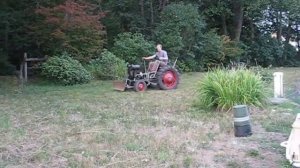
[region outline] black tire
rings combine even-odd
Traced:
[[[137,92],[142,92],[146,91],[147,87],[147,85],[145,81],[143,80],[137,80],[136,82],[135,80],[134,86],[134,90]]]
[[[180,75],[177,70],[177,69],[174,68],[169,66],[164,66],[160,68],[157,73],[157,81],[159,88],[163,90],[167,90],[176,89],[179,83],[180,79]]]
[[[151,84],[147,87],[151,88],[156,89],[158,88],[158,85],[156,84]]]

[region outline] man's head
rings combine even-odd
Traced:
[[[162,49],[162,45],[161,44],[157,44],[156,49],[158,50],[156,51],[161,51]]]

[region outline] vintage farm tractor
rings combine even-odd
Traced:
[[[148,69],[146,68],[146,64],[144,60],[144,65],[145,69],[143,71],[140,65],[128,65],[128,74],[125,80],[121,81],[113,81],[113,84],[115,89],[120,91],[124,91],[127,89],[133,89],[138,92],[140,92],[144,91],[150,86],[157,86],[161,89],[164,90],[168,90],[175,89],[179,83],[180,76],[178,71],[175,67],[177,60],[175,61],[173,65],[168,64],[164,64],[164,63],[158,60],[154,60],[156,61],[151,61],[149,64]]]

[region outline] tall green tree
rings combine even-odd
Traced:
[[[8,56],[11,61],[16,62],[17,62],[18,58],[22,52],[26,49],[27,45],[26,44],[28,40],[29,40],[27,35],[26,34],[26,25],[31,22],[29,21],[30,16],[26,12],[31,8],[29,3],[25,1],[19,2],[15,0],[10,1],[6,0],[2,1],[1,0],[0,9],[0,43],[2,47],[3,52]]]
[[[177,57],[180,55],[188,55],[193,56],[192,50],[194,46],[201,34],[206,24],[198,12],[198,8],[191,4],[185,4],[181,2],[179,3],[174,3],[167,6],[165,8],[161,14],[161,23],[156,27],[155,31],[157,42],[161,43],[169,50],[171,55]]]

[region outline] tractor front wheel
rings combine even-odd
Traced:
[[[159,87],[163,90],[167,90],[176,89],[178,84],[179,84],[179,75],[178,71],[174,68],[169,66],[165,66],[161,68],[160,68],[157,74],[157,78]]]
[[[146,91],[147,87],[147,85],[145,81],[143,80],[137,80],[136,82],[135,80],[134,89],[136,92],[142,92]]]

